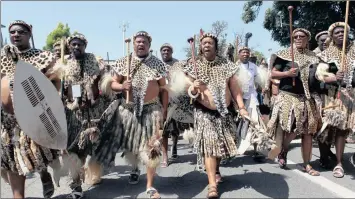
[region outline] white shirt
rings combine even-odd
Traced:
[[[240,66],[245,68],[247,70],[250,77],[250,79],[248,83],[249,87],[249,88],[248,92],[244,92],[243,95],[243,99],[250,99],[253,94],[256,97],[257,94],[255,84],[255,78],[257,74],[257,67],[254,63],[250,62],[249,62],[245,64],[244,63],[240,63]]]

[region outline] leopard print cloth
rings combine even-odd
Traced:
[[[294,62],[298,65],[300,73],[300,78],[302,82],[305,94],[306,95],[297,95],[290,93],[281,91],[275,98],[273,104],[273,108],[270,120],[267,126],[270,135],[275,136],[277,126],[280,125],[283,130],[290,133],[294,130],[300,134],[315,134],[320,127],[321,123],[320,114],[317,107],[317,104],[309,90],[309,77],[310,71],[309,67],[313,64],[318,64],[318,59],[315,53],[304,48],[302,51],[294,50]],[[277,57],[287,61],[292,61],[290,49],[284,49],[271,56],[270,65],[273,66]]]
[[[221,57],[216,57],[215,61],[208,61],[203,58],[196,60],[197,78],[194,69],[194,65],[192,62],[188,63],[184,69],[184,71],[193,78],[202,80],[207,86],[208,90],[210,90],[213,96],[214,102],[216,105],[217,109],[222,116],[226,116],[228,114],[228,110],[225,101],[227,100],[225,99],[227,84],[227,80],[231,77],[238,72],[239,68],[236,64],[229,61],[225,58]]]
[[[342,88],[340,92],[340,99],[337,99],[337,95],[338,87],[330,84],[327,95],[322,96],[324,99],[324,103],[325,107],[337,104],[340,104],[341,106],[336,108],[325,110],[324,113],[333,111],[338,110],[345,117],[346,122],[345,120],[342,124],[335,127],[330,124],[328,126],[318,137],[321,142],[334,143],[336,135],[336,130],[345,132],[345,134],[350,134],[353,129],[355,129],[355,111],[354,94],[355,90],[352,86],[352,82],[355,70],[355,47],[353,41],[346,49],[345,64],[344,68],[341,68],[342,49],[339,49],[332,41],[328,48],[319,55],[320,61],[330,64],[332,63],[335,64],[338,70],[342,70],[344,73],[344,81],[346,85],[346,88]],[[322,121],[333,121],[333,118],[327,118],[325,114]],[[329,64],[326,70],[328,72],[329,70]]]
[[[351,89],[352,87],[352,82],[355,70],[355,47],[353,42],[351,42],[349,46],[347,46],[346,50],[345,63],[344,68],[341,68],[340,64],[341,64],[342,53],[342,49],[340,49],[334,45],[333,41],[327,49],[322,52],[319,56],[320,60],[324,62],[329,63],[327,64],[334,63],[337,67],[338,69],[343,71],[344,73],[344,80],[343,80],[346,84],[346,88]]]
[[[10,171],[18,173],[20,175],[25,175],[30,172],[39,171],[45,169],[49,163],[58,158],[58,151],[49,149],[38,145],[21,131],[21,130],[17,123],[15,115],[5,112],[1,106],[1,146],[2,150],[1,161],[1,167]],[[50,52],[37,49],[31,49],[18,55],[19,59],[34,65],[36,68],[44,73],[50,69],[55,60],[54,55]],[[6,56],[3,50],[1,52],[1,74],[4,75],[12,82],[14,81],[14,76],[16,64],[12,59]],[[13,98],[13,83],[10,83],[10,94]]]
[[[74,103],[74,99],[68,99],[68,96],[65,96],[66,100],[66,114],[68,126],[68,130],[69,134],[68,137],[68,151],[71,152],[79,153],[80,157],[82,157],[90,153],[90,148],[85,146],[89,146],[88,142],[87,137],[79,135],[82,133],[88,128],[97,126],[96,122],[98,121],[105,110],[112,101],[103,96],[99,96],[91,106],[83,109],[72,109]],[[66,93],[71,86],[76,85],[80,85],[81,89],[81,96],[83,103],[88,101],[87,95],[89,93],[87,85],[91,86],[100,75],[100,71],[99,64],[95,56],[90,53],[86,53],[83,60],[76,60],[70,56],[66,56],[65,59],[66,66],[64,71],[65,75],[64,88]],[[76,146],[78,142],[82,142],[84,141],[78,138],[86,139],[85,145],[80,147]]]
[[[167,77],[166,65],[163,62],[153,55],[149,54],[149,56],[143,59],[141,59],[131,53],[129,56],[126,56],[116,61],[115,66],[113,66],[113,69],[116,74],[122,76],[127,76],[127,61],[130,56],[130,77],[132,81],[132,87],[134,106],[134,114],[141,117],[144,100],[149,81],[156,80]]]

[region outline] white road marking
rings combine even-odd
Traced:
[[[303,177],[304,177],[316,184],[317,184],[323,187],[329,191],[337,195],[341,198],[354,198],[355,194],[355,192],[332,181],[322,176],[312,176],[306,173],[299,170],[298,168],[299,166],[295,167],[297,168],[291,168],[289,169],[296,173]],[[289,160],[288,159],[288,164],[295,165],[297,164],[291,161]]]

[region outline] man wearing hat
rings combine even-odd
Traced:
[[[70,173],[73,180],[70,186],[72,193],[68,196],[75,199],[83,197],[80,173],[84,173],[81,167],[84,165],[87,155],[91,155],[93,147],[97,145],[95,137],[100,133],[97,127],[97,121],[110,103],[104,100],[99,94],[100,69],[99,64],[94,54],[85,52],[88,42],[84,35],[77,33],[67,38],[67,44],[70,54],[65,56],[64,77],[64,100],[68,126],[68,150],[69,154],[64,154],[64,158],[70,158],[66,165],[69,165]],[[100,182],[102,169],[98,163],[91,159],[87,171],[88,177],[84,178],[88,184],[96,184]]]
[[[17,20],[9,25],[9,30],[11,45],[5,45],[1,51],[1,94],[2,98],[1,115],[1,146],[2,150],[1,157],[1,169],[6,171],[13,193],[13,198],[25,198],[25,183],[26,175],[35,172],[39,172],[43,187],[43,197],[48,198],[52,196],[54,192],[54,187],[51,175],[47,170],[47,166],[53,167],[54,173],[59,172],[59,167],[58,150],[49,149],[38,145],[30,138],[18,127],[12,103],[14,74],[16,65],[18,60],[22,60],[31,64],[39,70],[43,72],[47,77],[52,76],[55,83],[60,82],[56,75],[52,70],[55,60],[54,55],[50,52],[37,49],[31,48],[30,41],[32,34],[32,25],[21,20]],[[53,179],[56,181],[60,179]]]
[[[169,98],[166,89],[160,89],[166,85],[166,81],[167,73],[165,64],[160,60],[149,52],[152,40],[151,36],[146,31],[140,31],[133,36],[133,52],[118,60],[113,68],[115,75],[106,77],[111,79],[102,86],[105,87],[110,87],[113,91],[122,92],[122,98],[114,100],[102,117],[101,132],[102,132],[100,144],[97,149],[94,155],[95,159],[107,165],[120,149],[124,150],[124,155],[129,162],[133,167],[129,180],[130,185],[139,183],[140,171],[137,164],[141,162],[146,165],[147,171],[147,176],[146,193],[151,198],[161,198],[158,192],[153,186],[154,177],[156,168],[160,163],[161,143],[163,124],[166,118]],[[128,59],[130,67],[126,67]],[[129,74],[129,79],[127,79],[127,71]],[[106,95],[112,91],[107,91]]]
[[[320,61],[321,62],[317,68],[317,78],[321,81],[327,84],[327,94],[324,101],[325,107],[323,121],[323,132],[317,137],[321,142],[327,144],[329,148],[332,143],[335,143],[337,164],[333,171],[333,176],[337,178],[342,178],[344,175],[344,170],[342,165],[342,161],[345,145],[345,139],[352,132],[355,127],[355,105],[354,101],[355,85],[355,68],[354,64],[355,58],[355,48],[353,42],[349,40],[349,34],[345,35],[345,26],[350,31],[350,26],[342,22],[336,22],[329,27],[328,32],[329,47],[319,55]],[[322,166],[328,168],[331,166],[327,154],[321,151],[321,159],[320,161]],[[344,39],[346,39],[345,56],[344,64],[342,64],[342,52]],[[328,108],[334,106],[334,108]]]
[[[168,115],[171,115],[167,120],[164,126],[163,137],[163,161],[161,165],[163,167],[167,167],[169,163],[168,162],[167,148],[168,146],[168,137],[172,137],[173,144],[171,150],[171,160],[174,160],[178,158],[177,153],[177,144],[179,135],[183,133],[189,135],[187,131],[191,131],[193,123],[193,107],[190,103],[190,99],[185,90],[181,95],[174,98],[169,94],[170,98],[169,103]],[[172,57],[173,52],[173,48],[170,44],[166,43],[161,46],[160,50],[163,61],[166,65],[168,73],[168,86],[171,87],[178,86],[180,78],[185,78],[183,71],[186,63],[182,61],[180,62],[176,59]]]
[[[327,42],[328,35],[328,31],[321,31],[323,32],[319,32],[315,37],[316,42],[317,40],[318,47],[312,51],[317,54],[317,55],[326,49],[327,45],[326,40]]]

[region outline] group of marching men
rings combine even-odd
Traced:
[[[2,100],[1,115],[1,175],[11,186],[14,198],[24,198],[25,178],[29,173],[38,172],[42,181],[44,198],[50,198],[54,193],[54,182],[58,187],[60,177],[66,174],[72,178],[70,186],[72,192],[67,198],[83,198],[82,181],[93,185],[100,183],[104,169],[113,165],[117,152],[123,151],[122,156],[133,166],[129,179],[129,184],[138,184],[140,175],[139,163],[143,163],[147,168],[146,194],[151,198],[161,198],[158,192],[152,185],[157,166],[168,167],[170,161],[178,158],[177,145],[179,134],[189,141],[197,155],[197,167],[205,170],[208,176],[208,198],[218,198],[218,185],[223,179],[219,169],[222,160],[227,160],[245,152],[250,146],[254,146],[255,154],[266,151],[268,158],[273,159],[277,157],[280,167],[285,168],[287,163],[287,153],[290,142],[299,134],[302,139],[302,155],[304,162],[304,171],[313,176],[321,175],[310,164],[313,138],[317,140],[321,155],[320,162],[322,167],[332,168],[331,160],[336,160],[336,165],[333,169],[333,176],[339,178],[344,176],[342,160],[346,137],[355,129],[354,100],[355,72],[355,48],[352,42],[346,41],[345,63],[341,61],[343,40],[345,23],[339,22],[332,24],[329,29],[316,35],[320,47],[313,51],[308,50],[308,44],[312,34],[306,29],[298,28],[293,31],[292,36],[294,43],[292,52],[289,48],[272,54],[268,68],[259,67],[249,61],[250,49],[246,47],[238,48],[238,61],[234,62],[218,54],[218,37],[209,33],[202,33],[199,38],[200,44],[198,53],[187,60],[181,61],[172,58],[173,48],[170,44],[163,44],[160,49],[162,61],[150,53],[152,38],[146,31],[140,31],[133,36],[133,52],[118,60],[112,66],[105,64],[103,60],[90,53],[85,52],[88,42],[83,34],[75,34],[66,39],[65,49],[58,43],[54,44],[54,53],[31,48],[32,25],[18,19],[9,25],[11,45],[5,45],[1,51],[1,96]],[[57,89],[64,104],[68,128],[68,145],[66,150],[60,151],[40,146],[24,133],[16,122],[12,101],[15,65],[19,59],[31,64],[46,75]],[[257,88],[262,88],[264,97],[264,104],[271,108],[270,119],[263,119],[260,114]],[[168,158],[168,137],[172,137],[171,159]],[[336,150],[335,156],[330,149],[334,142]],[[53,169],[53,176],[47,171],[48,166]],[[80,87],[78,94],[75,85]],[[354,154],[350,160],[354,162]],[[63,172],[68,169],[69,173]]]

